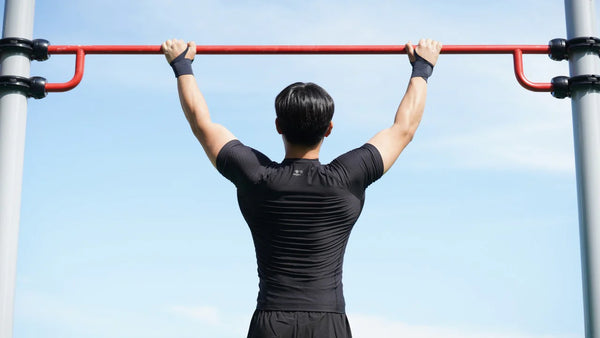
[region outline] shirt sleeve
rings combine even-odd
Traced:
[[[353,187],[363,191],[372,183],[379,179],[384,174],[384,167],[382,158],[376,147],[367,143],[361,147],[350,151],[340,156],[331,163],[343,171],[345,178],[349,184]]]
[[[237,187],[239,188],[245,185],[257,183],[262,176],[265,167],[269,165],[272,161],[267,156],[256,150],[243,144],[238,140],[233,140],[224,145],[217,156],[216,162],[217,170]]]

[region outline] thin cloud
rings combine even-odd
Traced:
[[[461,134],[456,134],[437,142],[431,141],[426,147],[437,153],[442,153],[449,157],[450,165],[469,169],[518,170],[539,170],[549,172],[566,173],[570,174],[574,172],[574,157],[572,149],[572,142],[564,135],[569,135],[568,128],[558,124],[549,123],[545,125],[531,126],[526,125],[506,126],[492,126],[479,130],[474,130]],[[557,142],[558,138],[561,142]]]
[[[217,308],[209,306],[173,306],[169,308],[169,312],[173,313],[177,315],[192,319],[201,321],[208,324],[215,325],[219,325],[221,322],[221,317]]]
[[[517,332],[506,332],[479,330],[464,328],[463,329],[409,324],[380,317],[371,315],[357,314],[353,315],[349,313],[349,319],[352,327],[353,335],[357,338],[366,338],[370,337],[387,338],[399,338],[403,337],[410,338],[437,338],[441,337],[448,338],[579,338],[579,336],[572,334],[556,335],[536,334]]]

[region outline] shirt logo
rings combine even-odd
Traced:
[[[303,174],[303,170],[300,170],[296,169],[294,170],[292,175],[295,176],[302,176]]]

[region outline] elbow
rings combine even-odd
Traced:
[[[202,115],[200,115],[198,111],[192,110],[188,110],[190,111],[185,111],[185,115],[191,128],[195,135],[196,134],[200,134],[205,130],[207,125],[211,121],[206,121],[206,119],[204,119]]]
[[[409,142],[412,141],[415,135],[419,125],[419,123],[418,123],[411,125],[408,129],[406,133],[408,138]]]
[[[400,124],[396,123],[397,124],[394,124],[395,133],[399,139],[405,140],[404,141],[403,143],[407,144],[411,142],[412,141],[414,137],[416,132],[416,128],[414,128],[408,125],[404,124]]]
[[[403,137],[406,141],[406,144],[409,144],[413,139],[415,135],[415,130],[412,130],[410,129],[404,132]]]
[[[406,135],[407,141],[407,143],[410,143],[413,139],[415,135],[415,130],[411,130],[409,131],[408,131]]]

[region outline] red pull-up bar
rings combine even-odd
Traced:
[[[213,45],[211,46],[197,46],[197,54],[321,54],[406,54],[405,45]],[[515,75],[519,83],[528,90],[540,92],[552,92],[552,83],[533,83],[524,76],[522,54],[550,54],[550,45],[447,45],[442,48],[441,54],[512,54],[513,58]],[[76,54],[75,74],[71,80],[65,83],[47,83],[45,87],[47,92],[59,92],[71,90],[81,82],[83,76],[85,55],[90,54],[162,54],[161,46],[127,45],[109,45],[61,46],[48,46],[48,54]]]

